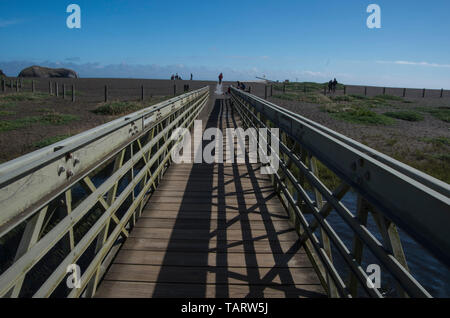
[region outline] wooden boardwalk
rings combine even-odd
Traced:
[[[310,297],[324,297],[324,292],[304,250],[299,247],[297,235],[289,221],[285,210],[274,191],[268,176],[260,175],[258,166],[249,164],[183,164],[171,166],[157,190],[151,198],[140,218],[109,269],[97,291],[96,297]],[[207,127],[231,128],[241,125],[228,100],[216,100],[207,122]]]

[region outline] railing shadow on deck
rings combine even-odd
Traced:
[[[272,188],[261,188],[258,182],[257,168],[250,164],[246,155],[246,172],[239,171],[238,165],[233,165],[231,174],[226,172],[224,163],[208,164],[194,164],[190,173],[183,197],[157,280],[152,297],[208,297],[208,284],[214,284],[214,296],[224,298],[230,297],[230,280],[238,281],[240,285],[248,285],[248,293],[245,297],[264,297],[264,289],[268,287],[279,290],[287,297],[323,297],[324,294],[296,287],[288,265],[289,260],[299,252],[301,246],[297,240],[284,254],[279,238],[280,234],[295,231],[291,229],[277,231],[272,221],[274,217],[265,202],[277,196]],[[238,127],[233,109],[228,100],[217,99],[207,121],[206,128],[217,127],[224,132],[226,128]],[[195,249],[197,257],[195,261],[195,268],[181,266],[174,269],[173,264],[180,264],[179,245],[180,240],[186,240],[186,233],[190,229],[196,236]],[[202,204],[209,205],[210,209],[204,212],[205,216],[198,222],[185,222],[193,208],[193,203],[189,190],[199,186],[199,175],[201,175],[201,191],[209,190],[202,198]],[[274,259],[275,265],[262,277],[258,262],[255,243],[262,239],[267,239]],[[241,245],[244,253],[246,274],[239,273],[230,266],[228,248]],[[261,236],[252,235],[249,214],[258,213],[264,221],[265,235]],[[239,222],[242,241],[231,242],[227,229]],[[211,231],[212,211],[215,204],[217,211],[217,229]],[[255,193],[256,203],[249,208],[245,197],[245,193]],[[226,198],[235,195],[237,207],[227,205]],[[232,219],[227,221],[227,210],[234,210],[239,213]],[[181,277],[190,284],[173,284],[174,277]],[[244,191],[242,178],[249,180],[252,188]],[[209,263],[211,253],[216,253],[215,267]],[[235,193],[227,193],[226,186],[233,184],[235,188]],[[288,214],[284,216],[276,215],[288,224]],[[211,248],[211,239],[216,238],[215,248]],[[282,284],[273,282],[278,275]],[[214,184],[214,176],[215,168],[217,168],[216,184]],[[227,115],[225,124],[222,120]],[[233,177],[226,181],[226,176]],[[213,190],[218,194],[213,196]]]
[[[289,260],[300,251],[301,246],[298,240],[284,253],[278,236],[284,232],[295,232],[293,227],[287,230],[277,231],[274,224],[268,207],[265,203],[272,198],[277,197],[274,188],[267,197],[258,184],[258,175],[259,167],[256,168],[250,164],[248,156],[246,154],[246,163],[247,171],[246,175],[250,178],[256,199],[256,204],[248,209],[246,208],[245,199],[243,194],[239,171],[236,166],[233,166],[234,181],[236,186],[236,192],[239,205],[244,207],[245,211],[240,211],[240,220],[246,255],[246,262],[247,266],[255,266],[254,270],[248,271],[248,279],[249,283],[255,281],[259,283],[252,286],[248,296],[253,297],[264,297],[263,291],[269,285],[273,288],[277,288],[284,292],[285,296],[289,298],[296,297],[323,297],[324,295],[319,293],[310,291],[296,287],[292,274],[288,265]],[[254,256],[255,248],[254,246],[255,238],[251,236],[250,222],[248,216],[255,207],[259,207],[259,212],[264,220],[264,227],[266,234],[275,263],[275,264],[262,278],[260,275],[256,258]],[[230,107],[233,121],[233,125],[228,124],[229,119],[227,119],[227,126],[231,128],[240,126],[236,121],[236,119],[233,107]],[[272,283],[278,275],[282,284],[277,286]],[[289,218],[287,214],[283,217],[277,216],[287,222]]]
[[[185,192],[183,199],[179,208],[178,215],[173,228],[171,235],[154,290],[153,297],[165,297],[174,295],[174,286],[166,282],[173,281],[174,270],[172,266],[174,258],[179,258],[177,248],[179,240],[186,240],[185,234],[187,230],[193,230],[200,239],[196,239],[196,251],[199,251],[198,256],[195,263],[198,267],[194,273],[191,271],[183,273],[184,267],[178,267],[178,275],[195,275],[196,284],[191,284],[188,291],[179,291],[187,296],[192,297],[204,297],[206,293],[206,287],[208,271],[207,269],[208,263],[209,236],[210,230],[211,214],[205,213],[205,217],[199,222],[185,224],[185,218],[192,210],[192,202],[189,197],[189,192]],[[202,178],[201,183],[202,190],[211,190],[202,199],[203,204],[208,203],[212,208],[213,198],[212,194],[213,188],[213,175],[214,165],[194,164],[191,171],[185,190],[198,186],[198,175],[206,176],[209,178]],[[215,127],[216,122],[220,119],[220,102],[217,101],[207,121],[207,127],[211,126]]]

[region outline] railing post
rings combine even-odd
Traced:
[[[344,86],[344,95],[346,95],[346,86]]]
[[[75,102],[75,86],[76,85],[72,84],[72,102]]]
[[[14,90],[13,80],[11,78],[10,83],[11,92],[13,90]]]
[[[273,84],[271,84],[270,87],[270,95],[272,98],[273,94]]]
[[[52,95],[53,91],[52,93],[52,83],[53,82],[49,81],[49,95]]]
[[[404,88],[403,91],[403,97],[406,97],[406,88]]]
[[[323,248],[331,262],[333,262],[333,260],[330,240],[328,236],[322,227],[320,232],[322,240]],[[327,272],[326,276],[328,291],[327,290],[328,295],[332,298],[337,298],[339,295],[336,287],[330,275]],[[308,153],[308,157],[309,167],[313,174],[319,178],[319,172],[316,160],[313,156]],[[321,210],[324,204],[322,194],[316,189],[314,189],[314,195],[317,206]]]
[[[364,91],[364,95],[367,96],[367,87],[365,87]]]
[[[144,101],[144,85],[142,85],[141,88],[141,101]]]
[[[106,103],[108,100],[108,87],[109,86],[105,85],[104,90],[104,102]]]
[[[249,93],[251,93],[251,86],[249,86]]]
[[[358,194],[357,200],[357,204],[356,217],[361,224],[361,225],[366,226],[367,223],[368,213],[367,207],[362,197]],[[353,235],[353,245],[352,252],[357,263],[361,264],[362,261],[364,245],[362,240],[356,235]],[[353,297],[357,297],[358,287],[358,282],[357,278],[354,273],[349,273],[349,290]]]
[[[40,210],[40,212],[32,216],[26,224],[25,229],[16,252],[14,260],[16,261],[22,256],[38,241],[40,232],[44,223],[45,217],[47,212],[48,206]],[[18,298],[24,282],[25,278],[23,276],[16,285],[10,292],[9,297],[14,298]]]
[[[286,93],[286,84],[283,84],[283,93]]]
[[[383,95],[387,94],[386,93],[386,87],[383,87]]]
[[[426,89],[424,87],[422,94],[422,98],[425,98],[425,93]]]
[[[400,238],[396,225],[387,219],[374,208],[370,206],[372,215],[375,222],[383,239],[383,247],[388,251],[393,254],[399,263],[410,273],[409,267],[407,263],[402,244]],[[397,285],[396,291],[398,296],[404,298],[408,297],[407,293],[403,289],[397,281],[396,285]]]
[[[100,275],[100,271],[101,263],[95,272],[87,286],[86,291],[86,297],[93,297],[95,293],[98,281]],[[111,222],[111,219],[103,228],[97,238],[95,250],[96,254],[100,250],[105,243],[108,235],[109,226]],[[125,155],[126,151],[126,148],[120,152],[115,158],[114,163],[113,173],[120,169],[123,165]],[[108,192],[106,200],[108,205],[111,205],[114,201],[117,193],[118,183],[116,183]]]
[[[55,82],[55,96],[58,97],[59,95],[59,86],[57,82]]]
[[[32,93],[35,93],[35,82],[36,81],[32,80]]]
[[[20,88],[23,88],[23,79],[24,78],[20,77]]]
[[[65,99],[66,95],[66,87],[64,83],[62,86],[63,95],[63,99]]]
[[[176,84],[174,84],[173,89],[173,95],[176,96],[176,92],[177,88]]]
[[[444,97],[443,96],[443,89],[442,87],[440,94],[440,98]]]
[[[19,92],[19,82],[17,78],[16,81],[16,92]]]
[[[267,85],[265,85],[265,94],[264,97],[265,95],[264,99],[267,99]]]

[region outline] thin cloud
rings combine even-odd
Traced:
[[[187,65],[183,64],[162,65],[152,64],[130,64],[126,63],[110,64],[105,65],[97,62],[91,63],[77,63],[65,60],[57,62],[51,61],[18,61],[2,62],[0,59],[0,67],[6,74],[19,74],[21,70],[32,65],[38,65],[58,68],[62,67],[72,69],[78,73],[81,77],[108,77],[131,78],[170,78],[170,75],[177,73],[184,78],[188,78],[191,72],[196,79],[206,79],[215,80],[218,74],[222,72],[227,80],[253,81],[258,77],[265,75],[269,79],[282,81],[286,79],[293,80],[297,78],[303,81],[317,81],[321,82],[336,77],[341,81],[348,77],[340,73],[322,72],[318,70],[296,70],[261,68],[257,67],[239,68],[222,67],[218,68],[212,67]]]
[[[65,61],[72,62],[77,62],[81,61],[81,58],[79,57],[69,57],[65,59]]]
[[[314,77],[322,78],[329,77],[329,75],[322,72],[306,71],[301,72],[305,75],[308,75]]]
[[[9,26],[19,24],[23,22],[23,20],[17,19],[9,19],[11,20],[1,19],[0,17],[0,28]]]
[[[243,68],[236,68],[222,67],[218,68],[203,66],[195,66],[175,64],[171,65],[143,64],[109,64],[105,65],[98,62],[83,63],[65,62],[57,63],[50,61],[26,60],[5,62],[0,60],[0,68],[7,74],[11,76],[17,76],[21,70],[32,65],[38,65],[50,67],[62,67],[72,69],[78,73],[82,78],[150,78],[169,79],[171,74],[177,73],[184,78],[189,78],[190,73],[194,74],[194,78],[208,80],[216,80],[217,76],[221,71],[224,75],[226,80],[255,81],[257,76],[260,77],[265,74],[268,79],[284,81],[286,79],[293,80],[319,82],[325,82],[332,78],[336,77],[338,81],[351,85],[373,85],[378,86],[436,88],[450,89],[450,79],[447,77],[435,77],[427,78],[410,76],[390,75],[367,76],[367,74],[359,74],[325,71],[311,69],[307,70],[297,69],[274,69],[253,67]]]
[[[235,55],[231,55],[229,56],[225,56],[225,58],[233,59],[244,60],[267,60],[271,58],[268,56],[243,56]]]
[[[377,61],[377,63],[382,64],[390,64],[405,65],[422,66],[429,67],[446,68],[450,68],[450,64],[442,64],[425,62],[421,62],[405,61]]]

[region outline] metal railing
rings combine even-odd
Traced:
[[[309,257],[330,297],[355,297],[365,295],[372,297],[387,296],[380,287],[374,285],[362,265],[365,253],[369,252],[392,278],[396,296],[431,297],[430,293],[410,274],[397,226],[430,252],[446,266],[450,266],[450,237],[447,232],[450,221],[450,186],[359,143],[305,118],[243,91],[231,88],[233,103],[247,128],[279,128],[279,153],[280,169],[271,177],[281,200],[289,212]],[[356,193],[356,210],[353,214],[342,200],[350,190]],[[336,219],[331,222],[331,214],[343,224],[352,238],[350,248],[342,233],[335,229]],[[375,222],[378,233],[369,230],[368,221],[370,215]],[[277,138],[268,129],[268,138]],[[340,268],[335,262],[338,257],[341,262]],[[269,144],[267,139],[262,145]]]
[[[139,217],[145,204],[157,186],[171,162],[171,150],[181,141],[171,139],[172,132],[179,127],[190,127],[209,99],[209,88],[205,87],[158,104],[118,119],[7,163],[0,166],[0,248],[0,297],[90,297],[94,295],[98,284],[115,254]],[[76,288],[69,288],[66,281],[67,269],[77,265],[79,269]]]

